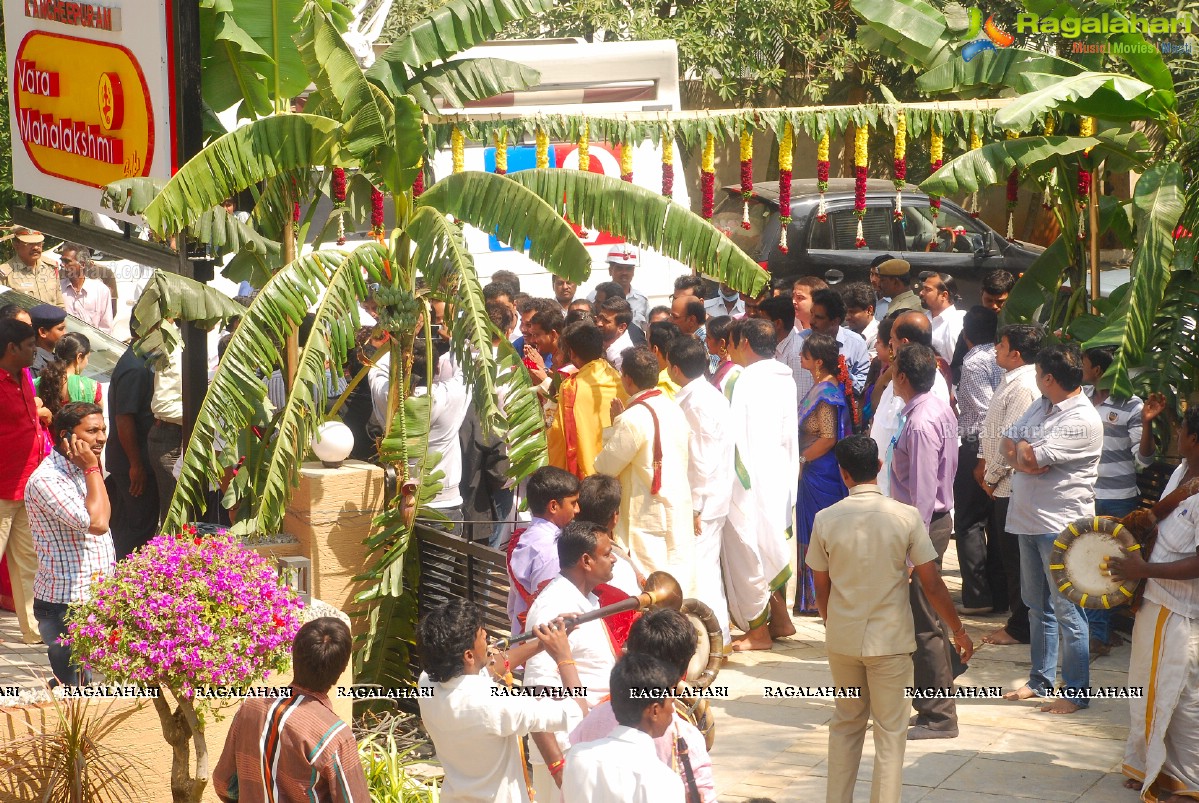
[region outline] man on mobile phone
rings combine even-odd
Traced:
[[[109,527],[111,509],[99,460],[107,439],[103,410],[98,405],[76,401],[62,406],[51,424],[56,439],[55,450],[33,471],[25,490],[25,501],[39,565],[34,582],[34,613],[42,639],[48,646],[49,660],[57,682],[68,685],[89,684],[90,677],[72,665],[70,647],[60,646],[57,639],[67,633],[66,618],[69,604],[89,600],[92,583],[111,572],[116,557]]]

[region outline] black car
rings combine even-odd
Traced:
[[[819,195],[815,179],[793,180],[787,254],[779,249],[780,222],[778,181],[755,183],[749,205],[750,229],[744,229],[740,186],[724,187],[726,194],[715,213],[712,221],[775,277],[819,276],[831,284],[869,280],[869,265],[879,254],[890,253],[911,262],[914,277],[927,270],[954,275],[965,306],[977,303],[982,276],[1000,267],[1018,277],[1044,249],[1026,242],[1011,242],[948,199],[942,199],[938,217],[933,219],[928,196],[913,185],[905,186],[902,195],[903,219],[895,220],[896,189],[890,180],[867,180],[866,214],[862,222],[866,247],[855,248],[857,219],[854,215],[854,179],[831,179],[825,195],[827,220],[818,220]]]

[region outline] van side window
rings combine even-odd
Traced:
[[[828,211],[828,221],[821,223],[813,217],[809,247],[813,250],[856,250],[857,219],[851,209]],[[863,222],[863,232],[866,243],[865,249],[886,251],[892,248],[892,215],[889,207],[868,207]]]
[[[903,224],[905,243],[905,250],[932,253],[973,253],[969,240],[961,234],[981,233],[979,226],[974,220],[946,206],[942,206],[936,219],[932,218],[930,206],[905,205]]]

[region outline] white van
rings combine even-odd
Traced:
[[[526,91],[510,93],[470,105],[467,111],[473,115],[496,113],[608,115],[625,111],[666,111],[679,109],[677,46],[674,40],[585,44],[571,40],[493,42],[462,53],[459,58],[501,58],[521,63],[539,71],[542,83]],[[486,232],[468,226],[464,233],[481,279],[485,281],[497,270],[511,270],[521,279],[521,290],[536,297],[553,297],[550,273]],[[675,277],[691,272],[685,265],[643,248],[633,283],[635,288],[649,298],[650,307],[669,303]],[[586,297],[596,284],[609,280],[604,258],[613,245],[624,241],[603,231],[579,232],[592,256],[592,277],[581,285],[576,297]],[[656,193],[661,192],[661,147],[645,142],[636,144],[633,159],[633,182]],[[620,145],[593,141],[589,143],[590,171],[620,178]],[[490,144],[466,142],[465,169],[495,172],[495,148]],[[550,142],[550,168],[579,169],[577,142]],[[535,167],[535,144],[531,141],[508,145],[508,173]],[[690,205],[687,185],[677,161],[672,200],[689,209]],[[430,164],[435,178],[447,176],[453,168],[449,148],[439,152]],[[459,110],[447,109],[443,112],[451,115]]]

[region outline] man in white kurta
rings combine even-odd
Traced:
[[[685,597],[695,597],[695,536],[691,505],[691,491],[688,480],[688,426],[679,406],[656,389],[659,371],[657,359],[649,349],[643,347],[627,351],[622,366],[622,383],[630,398],[610,429],[604,431],[604,447],[595,460],[595,471],[616,476],[622,484],[621,509],[615,532],[616,539],[629,555],[636,569],[644,576],[659,570],[668,572],[679,582]]]
[[[722,531],[728,514],[733,476],[733,443],[728,400],[703,376],[707,361],[703,345],[696,339],[683,337],[672,343],[668,357],[672,379],[682,387],[674,397],[688,424],[690,457],[688,476],[692,497],[692,509],[696,524],[695,559],[698,598],[712,609],[720,625],[725,644],[730,642],[728,607],[720,566]]]
[[[526,618],[526,629],[530,630],[568,614],[580,614],[598,609],[600,603],[593,591],[600,584],[610,582],[616,560],[606,530],[599,524],[577,520],[567,525],[558,538],[558,550],[561,574],[542,589],[533,601]],[[577,625],[570,633],[569,644],[581,684],[587,688],[586,701],[593,706],[607,695],[611,670],[615,664],[617,652],[602,619]],[[527,687],[557,688],[563,686],[560,668],[549,654],[539,652],[526,663],[523,683]],[[542,745],[530,750],[534,786],[540,800],[552,800],[551,791],[555,785],[546,766],[554,760],[546,761]],[[570,747],[567,733],[582,721],[581,715],[572,719],[566,731],[555,733],[558,752],[565,754]]]
[[[768,322],[745,320],[736,329],[733,357],[745,367],[732,385],[729,420],[734,446],[734,474],[728,515],[722,538],[721,559],[732,622],[747,633],[764,627],[770,618],[770,595],[784,587],[791,574],[789,539],[792,533],[799,468],[798,429],[796,386],[790,369],[773,358],[773,344]]]
[[[1191,496],[1199,482],[1199,454],[1199,409],[1189,409],[1184,419],[1178,447],[1185,460],[1176,469],[1154,511],[1161,516],[1157,538],[1146,563],[1138,554],[1126,559],[1114,558],[1108,564],[1114,575],[1130,579],[1147,578],[1141,607],[1136,616],[1127,685],[1145,689],[1143,698],[1130,701],[1130,725],[1122,769],[1146,800],[1199,798],[1199,496]],[[1164,511],[1177,502],[1178,506],[1166,515]]]

